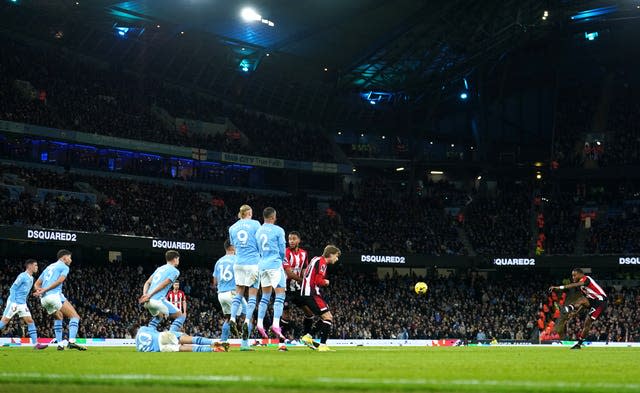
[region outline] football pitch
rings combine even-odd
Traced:
[[[192,393],[209,391],[232,392],[317,392],[352,391],[507,392],[640,392],[640,348],[587,348],[574,352],[566,347],[349,347],[337,347],[335,352],[321,353],[302,348],[294,348],[283,354],[272,348],[258,348],[256,352],[240,352],[235,347],[228,353],[136,353],[133,348],[92,348],[85,352],[48,350],[36,351],[25,348],[0,348],[0,392],[85,392],[90,393],[135,391],[139,393],[187,392]]]

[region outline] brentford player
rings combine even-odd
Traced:
[[[180,289],[180,285],[177,281],[173,283],[172,290],[167,293],[167,300],[172,304],[179,310],[181,311],[184,316],[186,316],[186,296],[184,292]]]
[[[550,287],[550,291],[557,290],[562,291],[573,288],[579,288],[584,296],[579,298],[575,302],[564,307],[563,313],[572,313],[576,310],[582,307],[589,307],[589,312],[582,331],[578,336],[579,340],[571,349],[581,349],[584,339],[587,335],[593,322],[598,319],[606,309],[608,299],[606,294],[593,278],[584,274],[583,270],[579,268],[572,269],[572,279],[573,283],[567,285],[555,286]]]
[[[322,256],[313,258],[304,271],[300,293],[304,303],[313,313],[321,318],[319,322],[319,328],[321,332],[321,344],[317,347],[318,351],[330,351],[326,343],[332,327],[332,322],[333,318],[328,306],[321,295],[320,288],[325,287],[329,285],[329,281],[326,277],[327,264],[336,264],[342,252],[335,246],[329,244],[325,248]],[[310,349],[316,349],[309,331],[301,339]]]
[[[289,311],[292,305],[294,305],[303,311],[305,315],[303,327],[304,333],[310,332],[313,324],[314,316],[313,312],[303,302],[300,292],[302,280],[302,275],[308,263],[308,252],[300,247],[301,237],[299,232],[295,231],[291,231],[288,236],[288,247],[285,253],[285,259],[283,262],[283,268],[287,276],[286,292],[285,311],[281,323],[284,332],[287,330],[290,318]]]

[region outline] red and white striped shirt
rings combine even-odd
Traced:
[[[607,296],[603,289],[599,286],[595,280],[589,276],[584,276],[578,281],[585,284],[579,288],[585,296],[590,299],[606,300]]]
[[[183,302],[186,302],[186,297],[185,293],[181,290],[176,291],[172,290],[168,292],[167,296],[167,300],[171,303],[177,308],[181,311],[184,311],[182,306]]]
[[[320,287],[326,286],[324,281],[326,276],[327,263],[324,257],[314,257],[305,269],[301,289],[301,295],[304,296],[320,295]]]
[[[304,272],[308,262],[308,254],[306,250],[299,248],[296,252],[288,247],[285,252],[285,258],[283,262],[283,269],[291,269],[295,274],[300,275]],[[301,288],[300,284],[296,281],[291,279],[287,279],[287,283],[286,287],[288,291],[297,291]]]

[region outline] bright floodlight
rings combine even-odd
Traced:
[[[262,18],[260,14],[257,13],[254,9],[249,7],[246,7],[241,10],[241,17],[246,21],[261,21]]]

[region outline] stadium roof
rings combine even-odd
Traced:
[[[544,7],[541,0],[474,1],[462,0],[436,1],[412,0],[322,0],[271,1],[261,0],[246,2],[222,0],[133,0],[122,2],[109,1],[105,3],[110,13],[119,17],[139,18],[156,23],[167,23],[185,30],[206,32],[230,43],[298,56],[323,67],[340,70],[341,86],[368,89],[405,90],[418,87],[426,78],[450,70],[471,59],[488,53],[513,37],[513,28],[520,28],[539,19]],[[250,5],[265,18],[275,23],[273,27],[263,23],[248,23],[240,18],[240,9]]]

